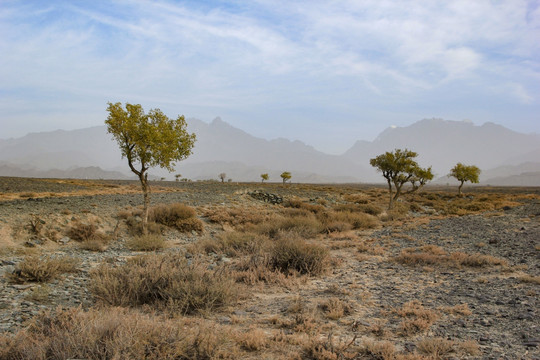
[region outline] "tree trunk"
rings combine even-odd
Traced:
[[[464,181],[461,181],[461,182],[458,188],[458,196],[461,197],[462,197],[462,187],[464,183]]]
[[[143,235],[147,235],[148,233],[148,224],[149,204],[150,200],[149,195],[149,186],[147,178],[147,174],[142,175],[144,174],[140,173],[142,174],[139,176],[143,193],[143,200],[144,198],[143,204],[142,225],[142,229]]]
[[[393,207],[393,200],[392,187],[390,179],[388,179],[389,198],[389,205],[388,210],[391,210]]]

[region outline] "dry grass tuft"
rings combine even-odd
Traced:
[[[182,232],[189,232],[193,231],[202,232],[203,228],[202,222],[197,218],[195,209],[179,203],[175,203],[167,205],[163,204],[150,208],[149,213],[149,221],[150,221],[170,227],[175,228]]]
[[[30,255],[25,257],[22,261],[18,263],[13,273],[8,275],[10,281],[17,283],[32,282],[47,282],[56,278],[63,273],[76,272],[77,270],[78,260],[71,257],[66,257],[44,256],[40,257],[36,255]]]
[[[217,326],[210,326],[203,322],[192,322],[165,319],[160,317],[140,314],[131,310],[115,308],[100,310],[91,309],[87,311],[74,308],[63,310],[59,308],[55,311],[50,311],[35,317],[27,330],[22,330],[13,335],[0,334],[0,359],[11,360],[55,359],[181,359],[189,360],[204,359],[236,359],[240,353],[226,331]]]
[[[400,331],[402,335],[407,336],[413,335],[426,330],[439,318],[438,314],[434,311],[426,308],[417,300],[413,300],[404,304],[400,309],[395,310],[396,314],[406,319],[404,319],[400,324]]]
[[[463,266],[470,267],[507,266],[508,262],[504,259],[498,258],[488,255],[473,253],[475,254],[468,254],[461,252],[448,253],[440,247],[433,245],[429,245],[416,248],[409,248],[405,249],[396,257],[393,260],[402,264],[416,266],[443,265],[453,267],[459,267]]]
[[[454,342],[440,337],[434,338],[428,338],[420,340],[417,344],[417,347],[420,352],[433,358],[434,359],[439,359],[444,358],[450,353],[454,352]]]
[[[535,276],[529,275],[525,274],[527,275],[522,275],[518,277],[519,282],[524,283],[535,284],[540,285],[540,276]]]
[[[329,254],[327,249],[322,246],[314,244],[310,244],[299,238],[291,235],[277,240],[271,249],[269,263],[270,267],[286,274],[295,271],[301,274],[316,275],[320,274],[325,271],[329,263]]]
[[[97,225],[93,224],[76,223],[68,229],[67,235],[72,239],[76,241],[82,242],[95,239],[101,236],[97,232]]]
[[[162,235],[156,234],[148,234],[146,235],[142,235],[131,238],[126,242],[127,247],[131,250],[136,251],[153,251],[161,249],[165,247],[165,240]]]
[[[319,306],[320,308],[328,319],[335,320],[342,318],[342,317],[351,313],[351,307],[345,302],[336,297],[332,297],[322,302]]]
[[[159,255],[146,255],[133,258],[124,265],[116,267],[104,264],[91,273],[91,283],[90,288],[99,302],[115,306],[139,306],[147,304],[157,308],[162,308],[185,314],[199,312],[211,311],[234,302],[237,297],[238,291],[233,278],[224,271],[212,271],[204,264],[196,262],[189,264],[185,258],[178,254],[161,254]]]

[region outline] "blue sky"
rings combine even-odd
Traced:
[[[390,125],[405,126],[424,118],[468,119],[477,124],[491,121],[521,132],[540,132],[540,1],[502,0],[409,1],[367,0],[306,1],[264,0],[240,1],[19,1],[1,0],[0,8],[0,138],[18,137],[30,132],[80,128],[104,124],[107,101],[139,103],[147,110],[158,107],[172,118],[180,114],[210,122],[215,116],[258,137],[298,139],[328,153],[342,153],[358,139],[371,140]]]

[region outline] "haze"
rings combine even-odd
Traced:
[[[301,140],[327,153],[341,154],[359,139],[372,140],[390,125],[405,126],[424,118],[470,119],[479,124],[490,121],[523,133],[540,132],[540,9],[537,1],[454,1],[450,2],[388,1],[260,1],[244,2],[228,1],[124,1],[110,2],[32,1],[1,1],[0,9],[0,138],[19,137],[29,132],[84,128],[103,124],[107,101],[140,103],[147,109],[159,107],[171,117],[182,114],[209,122],[218,115],[232,125],[264,139],[282,137]]]

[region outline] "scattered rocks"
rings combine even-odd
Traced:
[[[263,192],[261,191],[254,191],[248,193],[250,196],[258,200],[273,204],[280,204],[283,202],[283,198],[280,196],[275,194]]]

